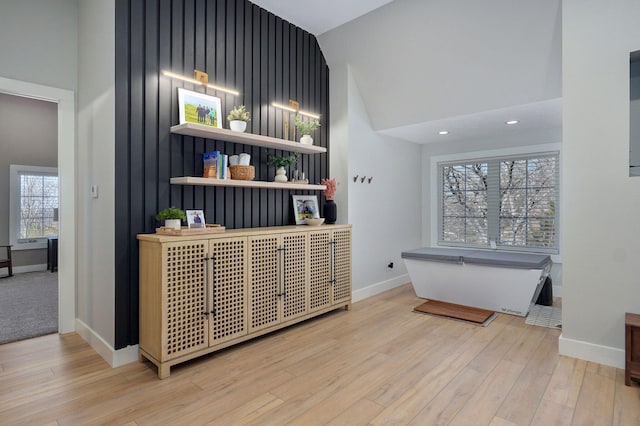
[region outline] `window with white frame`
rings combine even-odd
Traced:
[[[494,245],[502,249],[528,250],[553,253],[558,253],[559,157],[557,152],[510,157],[502,157],[438,163],[439,183],[439,215],[438,244],[443,245],[483,247]]]
[[[46,248],[46,237],[58,236],[58,225],[56,212],[58,208],[59,192],[59,185],[57,168],[19,165],[10,165],[10,239],[14,249]]]

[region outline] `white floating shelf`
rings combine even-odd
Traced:
[[[250,133],[237,132],[226,129],[221,129],[194,123],[186,123],[177,125],[171,127],[171,133],[218,140],[230,142],[239,143],[268,148],[278,149],[307,154],[317,154],[326,152],[326,148],[314,145],[307,145],[296,142],[288,141],[267,136],[258,135]]]
[[[257,181],[253,181],[226,179],[218,179],[199,177],[174,177],[170,179],[170,184],[186,185],[209,186],[237,187],[252,188],[279,189],[313,190],[325,190],[327,186],[323,185],[309,184],[287,183]]]

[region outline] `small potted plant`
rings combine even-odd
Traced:
[[[250,120],[250,113],[246,109],[244,105],[233,108],[229,113],[227,117],[230,124],[230,128],[232,131],[245,132],[247,124]]]
[[[295,126],[299,132],[302,136],[300,140],[301,143],[306,144],[313,145],[313,138],[311,137],[311,133],[321,126],[318,120],[311,120],[306,122],[301,119],[299,115],[296,115],[294,122]]]
[[[298,161],[300,154],[296,153],[288,156],[277,156],[269,154],[267,160],[267,164],[271,165],[276,167],[276,174],[274,178],[274,182],[287,182],[287,179],[285,167],[295,164]]]
[[[165,228],[170,228],[180,230],[182,221],[186,221],[186,215],[184,211],[172,206],[173,207],[166,208],[162,210],[156,215],[156,219],[161,222],[164,221]]]

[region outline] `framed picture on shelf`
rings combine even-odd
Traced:
[[[194,123],[222,129],[221,102],[220,98],[215,97],[196,92],[190,91],[182,88],[178,88],[179,116],[180,124],[189,123]]]
[[[319,218],[318,200],[316,195],[292,195],[293,203],[293,208],[295,217],[295,221],[296,225],[306,224],[306,218]]]
[[[186,210],[187,222],[189,228],[205,228],[205,218],[203,210]]]

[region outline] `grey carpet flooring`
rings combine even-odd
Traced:
[[[58,274],[46,271],[16,274],[12,277],[0,279],[0,344],[21,340],[57,332],[58,328]]]

